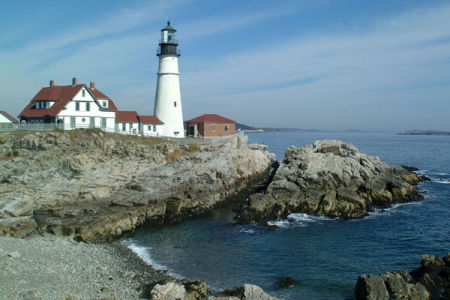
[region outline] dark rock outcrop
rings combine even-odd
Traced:
[[[358,279],[355,290],[355,295],[357,300],[409,299],[438,300],[450,299],[450,253],[441,259],[441,258],[431,255],[422,255],[421,267],[409,273],[402,271],[389,272],[379,275],[361,275]]]
[[[291,147],[286,150],[285,157],[278,168],[272,181],[265,192],[252,195],[249,200],[247,206],[243,207],[236,217],[239,222],[251,222],[269,220],[275,220],[286,216],[290,213],[296,212],[348,219],[364,217],[376,207],[386,208],[397,202],[406,202],[424,199],[415,186],[421,181],[421,177],[400,166],[392,166],[382,161],[377,157],[370,156],[360,153],[355,146],[334,140],[327,140],[323,141],[317,141],[311,145],[301,148]]]
[[[266,182],[276,160],[274,155],[267,152],[266,148],[255,145],[247,145],[247,136],[233,137],[211,145],[187,145],[169,142],[163,139],[108,134],[94,130],[78,130],[67,132],[4,133],[0,135],[0,235],[21,237],[38,232],[47,232],[64,235],[71,235],[83,241],[96,241],[109,240],[144,224],[158,225],[206,214],[217,205],[241,194],[251,192],[252,187]]]

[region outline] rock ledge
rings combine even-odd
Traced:
[[[277,170],[272,181],[265,192],[252,195],[249,200],[248,206],[242,208],[236,218],[240,222],[249,222],[275,220],[286,216],[290,213],[299,212],[330,217],[337,217],[347,219],[364,217],[376,207],[386,208],[397,202],[406,202],[424,199],[415,186],[421,181],[421,177],[403,167],[389,165],[378,158],[360,153],[354,145],[335,140],[323,140],[302,148],[291,147],[286,150],[284,159]]]

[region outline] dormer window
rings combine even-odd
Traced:
[[[102,101],[102,105],[103,107],[107,107],[107,101]]]
[[[82,97],[85,97],[85,90],[83,88],[82,93]]]

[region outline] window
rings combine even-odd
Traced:
[[[75,110],[78,111],[80,110],[80,104],[81,103],[77,102],[75,104]]]
[[[130,122],[129,125],[129,130],[132,130],[133,126],[133,123]]]
[[[122,123],[122,130],[125,131],[126,129],[126,123]]]
[[[40,109],[40,103],[38,100],[36,103],[36,109]]]
[[[216,126],[214,123],[211,128],[212,128],[212,132],[215,132],[216,130]]]
[[[151,125],[148,125],[147,128],[148,131],[151,131],[152,127]]]
[[[82,97],[85,97],[85,90],[83,88],[82,93]]]
[[[229,129],[229,125],[225,125],[225,131],[226,133]]]
[[[153,125],[153,132],[156,132],[156,126],[158,125]]]
[[[178,106],[177,105],[176,100],[174,103],[174,107]]]
[[[107,107],[107,101],[102,101],[102,105],[103,107]]]
[[[84,118],[82,118],[82,122],[85,123],[86,119]]]
[[[90,103],[88,102],[86,102],[86,111],[90,111]]]

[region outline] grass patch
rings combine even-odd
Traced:
[[[171,163],[176,161],[182,154],[179,149],[174,149],[174,150],[169,152],[166,156],[166,158],[167,162]]]
[[[197,144],[189,144],[189,146],[187,150],[188,153],[193,153],[201,151],[201,147]]]

